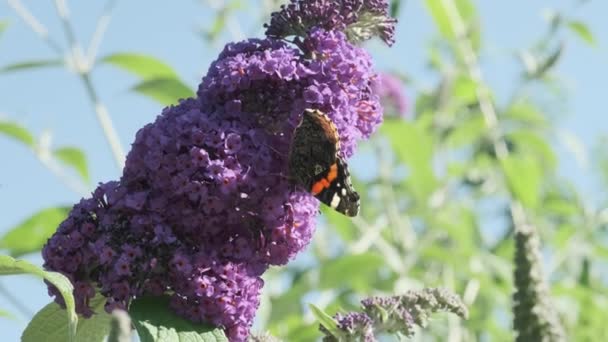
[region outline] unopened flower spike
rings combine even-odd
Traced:
[[[269,24],[265,24],[267,36],[281,38],[292,36],[306,36],[310,30],[316,27],[328,30],[333,30],[345,32],[351,42],[360,42],[378,36],[389,46],[394,43],[395,27],[397,20],[391,17],[388,12],[389,3],[385,0],[291,0],[289,4],[282,6],[280,11],[271,14],[271,20]]]

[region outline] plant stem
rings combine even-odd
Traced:
[[[49,45],[52,50],[61,55],[62,55],[62,49],[60,45],[49,36],[47,28],[38,21],[35,17],[20,0],[7,0],[9,5],[16,13],[35,33],[39,35],[42,40]]]
[[[544,281],[543,277],[539,238],[535,227],[529,224],[525,211],[521,203],[511,194],[510,212],[514,227],[516,242],[515,282],[516,292],[514,309],[515,321],[515,328],[518,333],[517,341],[523,341],[530,336],[535,336],[545,341],[564,341],[563,329],[550,302],[547,286]],[[441,0],[447,14],[449,23],[456,36],[456,46],[463,60],[470,78],[476,85],[476,95],[487,128],[490,132],[496,157],[500,163],[510,156],[506,141],[501,136],[497,113],[487,86],[484,81],[478,58],[471,42],[467,35],[467,30],[463,20],[453,0]],[[521,320],[524,313],[527,318],[522,324],[518,324]],[[526,300],[526,305],[521,305],[521,300]]]
[[[117,167],[121,170],[124,165],[125,157],[119,137],[114,127],[110,116],[105,106],[101,102],[93,84],[90,75],[91,67],[94,63],[94,61],[86,59],[76,38],[69,18],[69,13],[66,0],[55,0],[55,4],[58,15],[62,23],[63,29],[70,46],[70,54],[74,63],[76,72],[78,73],[96,113],[96,117],[112,152]]]

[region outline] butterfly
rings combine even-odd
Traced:
[[[318,110],[308,109],[303,112],[302,120],[296,128],[293,135],[288,162],[290,177],[296,184],[307,189],[321,202],[335,210],[347,216],[353,217],[358,214],[360,205],[360,197],[351,184],[347,163],[343,158],[339,156],[340,149],[339,134],[336,126],[326,114]]]

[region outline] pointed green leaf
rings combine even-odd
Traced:
[[[320,324],[324,327],[339,341],[345,341],[345,335],[342,331],[338,329],[338,325],[336,321],[329,315],[322,310],[317,307],[313,304],[308,304],[311,310],[314,317],[318,320]]]
[[[567,27],[578,36],[582,40],[590,45],[595,45],[595,39],[591,31],[586,24],[580,21],[570,21]]]
[[[8,256],[0,256],[0,275],[8,275],[31,274],[43,278],[52,284],[58,289],[62,296],[66,305],[66,310],[62,310],[62,315],[67,317],[67,329],[68,333],[64,336],[64,341],[66,335],[68,341],[75,341],[76,330],[78,322],[78,318],[75,312],[75,301],[72,293],[73,287],[68,278],[61,274],[56,272],[48,272],[26,261],[18,260]],[[47,340],[43,338],[35,341]],[[35,326],[34,330],[38,330]],[[27,342],[31,340],[23,340]]]
[[[38,60],[21,62],[8,65],[4,66],[5,67],[0,68],[0,73],[6,73],[10,72],[23,71],[31,69],[36,69],[48,67],[57,67],[63,65],[63,61],[60,59],[51,59],[47,60]]]
[[[134,74],[145,80],[153,79],[157,78],[178,79],[177,73],[173,69],[172,67],[156,58],[148,55],[132,53],[117,53],[105,57],[100,61],[112,65]]]
[[[167,105],[176,103],[178,99],[185,99],[194,96],[194,92],[186,85],[177,79],[165,78],[158,79],[154,79],[146,80],[136,85],[133,90],[149,97],[164,105]]]
[[[36,342],[40,341],[51,342],[61,342],[65,341],[68,335],[68,322],[63,309],[57,304],[53,302],[47,305],[34,316],[26,328],[22,335],[22,342]],[[75,341],[98,342],[103,342],[109,333],[111,316],[105,312],[104,307],[106,299],[98,294],[89,303],[95,315],[90,318],[79,317]]]
[[[516,198],[525,206],[533,209],[537,207],[539,202],[539,193],[543,174],[537,159],[527,156],[510,155],[502,160],[502,167],[506,177],[507,183],[512,194]]]
[[[139,336],[141,342],[170,342],[177,341],[200,342],[220,342],[228,341],[222,329],[217,328],[203,324],[197,324],[178,316],[169,309],[169,297],[143,297],[135,300],[131,305],[129,312]]]
[[[73,168],[82,178],[86,183],[90,183],[90,178],[87,163],[86,156],[83,151],[77,148],[73,147],[61,147],[63,148],[56,149],[53,153],[55,157],[67,166]]]
[[[30,147],[34,147],[34,139],[27,129],[17,124],[11,122],[5,121],[0,121],[0,134],[3,134],[19,141],[25,144]]]
[[[26,254],[40,251],[43,246],[50,237],[56,230],[58,226],[68,215],[69,211],[69,207],[55,207],[42,210],[36,213],[7,232],[0,239],[0,248],[7,250],[13,257],[17,257]]]

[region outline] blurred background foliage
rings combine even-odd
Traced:
[[[471,314],[467,321],[446,314],[432,321],[429,328],[417,334],[414,341],[506,341],[514,339],[512,306],[515,245],[513,236],[519,225],[531,225],[540,236],[543,273],[549,284],[554,305],[571,341],[599,341],[608,336],[605,309],[608,305],[608,214],[606,196],[586,196],[572,179],[559,171],[560,157],[556,143],[565,144],[583,160],[586,154],[580,140],[559,125],[569,93],[556,68],[566,53],[578,53],[565,48],[572,39],[583,42],[586,49],[597,49],[599,42],[578,12],[588,1],[570,1],[563,10],[546,11],[546,29],[529,33],[531,43],[507,53],[519,63],[509,92],[496,93],[487,81],[496,70],[483,67],[493,55],[484,53],[485,32],[476,3],[470,0],[421,0],[437,33],[423,46],[409,47],[424,50],[427,77],[432,83],[418,81],[398,62],[408,56],[396,56],[380,72],[400,78],[408,104],[406,113],[387,102],[384,124],[371,140],[361,145],[353,161],[354,184],[362,196],[362,215],[352,220],[324,209],[316,235],[308,251],[286,267],[273,269],[265,275],[266,287],[254,330],[267,331],[287,341],[310,341],[319,337],[318,326],[307,306],[308,302],[332,312],[355,309],[363,296],[393,294],[424,287],[446,287],[461,295]],[[90,75],[102,64],[130,73],[137,79],[132,91],[165,105],[193,94],[192,85],[180,78],[174,68],[154,56],[136,52],[120,52],[98,57],[96,49],[116,1],[110,1],[102,12],[90,45],[80,50],[71,21],[63,22],[69,48],[63,48],[49,35],[38,29],[39,36],[57,54],[57,58],[28,60],[0,66],[0,82],[5,74],[33,72],[39,68],[62,67],[78,75],[118,166],[125,153]],[[36,135],[9,115],[0,117],[0,138],[19,142],[66,186],[80,194],[86,194],[92,183],[90,169],[100,162],[77,146],[52,146],[48,132]],[[210,16],[194,30],[212,58],[227,40],[259,35],[261,25],[280,1],[200,0],[200,8]],[[63,205],[45,208],[7,230],[0,238],[0,250],[17,257],[37,252],[69,210]],[[593,173],[583,177],[595,177],[603,187],[608,186],[608,136],[599,139],[590,153]],[[12,12],[0,15],[0,36],[15,20],[26,19],[36,32],[36,24],[20,1],[8,0]],[[422,14],[408,10],[410,1],[392,0],[391,12],[402,21]],[[11,290],[0,286],[0,292],[19,311],[19,298],[11,298]],[[1,307],[0,321],[12,316],[13,307]],[[1,167],[19,167],[16,162]],[[517,18],[513,18],[513,29],[517,29]]]

